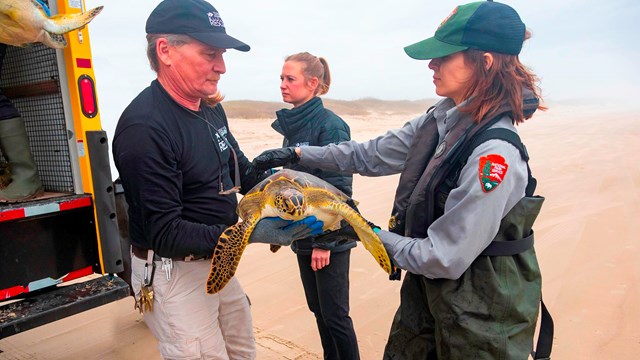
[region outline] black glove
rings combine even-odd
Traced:
[[[346,221],[342,220],[341,223],[341,228],[333,231],[329,231],[319,235],[314,238],[314,243],[321,244],[317,247],[324,249],[327,246],[322,244],[327,244],[332,242],[339,241],[342,243],[353,240],[360,241],[359,237],[351,225],[349,225]]]
[[[253,159],[252,166],[259,170],[266,170],[272,168],[286,165],[298,162],[299,158],[295,151],[295,147],[285,147],[287,148],[282,148],[267,150],[263,152],[259,155]]]
[[[362,215],[356,205],[354,199],[350,198],[344,202],[348,205],[359,214]],[[371,228],[376,233],[381,230],[381,228],[370,221],[363,217],[365,221]],[[353,229],[350,230],[353,231]]]
[[[256,168],[252,165],[248,165],[247,169],[245,172],[245,177],[251,179],[251,182],[256,184],[260,182],[274,173],[275,173],[275,171],[271,171],[271,169],[264,171],[266,170],[261,170]]]
[[[401,269],[396,266],[391,255],[387,252],[387,253],[391,262],[392,268],[392,272],[389,276],[389,280],[401,280]],[[363,218],[376,234],[382,229],[370,221],[369,221],[363,217]],[[349,198],[346,202],[350,207],[360,214],[360,213],[353,199]]]
[[[256,225],[249,239],[249,243],[266,243],[284,246],[290,245],[293,241],[305,238],[314,235],[322,233],[323,223],[314,216],[309,216],[302,220],[294,222],[276,217],[270,217],[261,219]]]
[[[342,219],[341,223],[341,227],[337,230],[326,232],[314,238],[314,242],[321,244],[326,243],[332,242],[336,239],[352,239],[357,241],[361,241],[359,237],[353,228],[349,223]],[[353,199],[349,198],[344,202],[348,205],[354,210],[360,214],[360,213]],[[381,229],[371,222],[363,218],[372,229],[377,228],[378,230]]]
[[[392,272],[389,276],[389,280],[396,281],[400,281],[401,279],[402,270],[396,266],[393,260],[390,256],[390,260],[392,265]]]

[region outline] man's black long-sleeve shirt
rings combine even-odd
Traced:
[[[122,114],[117,126],[113,142],[113,154],[115,163],[120,175],[129,207],[129,227],[131,243],[137,247],[153,249],[158,255],[165,257],[211,254],[222,231],[239,220],[236,213],[237,199],[235,194],[219,195],[221,180],[225,190],[234,187],[233,175],[236,167],[229,146],[233,147],[237,155],[241,176],[250,167],[250,163],[240,150],[236,141],[229,131],[227,119],[221,104],[213,108],[202,106],[199,112],[195,113],[183,107],[173,100],[156,79],[132,101]],[[257,180],[242,176],[242,192],[250,190]],[[205,121],[213,124],[213,132]]]

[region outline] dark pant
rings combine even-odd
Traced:
[[[337,253],[331,253],[330,264],[324,268],[315,272],[311,269],[311,255],[297,255],[300,273],[308,306],[315,316],[324,352],[324,360],[342,360],[359,359],[359,351],[352,320],[349,315],[349,276],[350,250]]]

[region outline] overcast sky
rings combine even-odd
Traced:
[[[455,6],[465,2],[445,0],[403,0],[395,1],[357,0],[332,0],[316,1],[294,0],[217,0],[211,2],[220,13],[229,34],[249,44],[252,49],[247,54],[230,49],[225,55],[227,72],[218,86],[229,101],[242,99],[280,101],[279,77],[285,55],[307,50],[328,60],[333,78],[332,86],[326,97],[348,100],[370,97],[392,100],[436,98],[427,61],[415,61],[404,54],[403,47],[433,35],[437,27]],[[610,97],[629,104],[638,102],[640,73],[637,63],[640,58],[639,35],[640,0],[514,0],[505,2],[517,10],[534,37],[525,43],[520,59],[540,76],[543,95],[549,102],[560,100],[590,100]],[[110,133],[123,109],[155,76],[149,68],[145,53],[145,21],[159,0],[86,0],[87,8],[104,5],[104,10],[89,26],[101,114],[104,126]]]

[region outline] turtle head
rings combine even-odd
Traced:
[[[288,220],[297,220],[302,218],[306,211],[307,206],[304,194],[297,189],[286,189],[276,195],[275,202],[275,206],[281,218]]]

